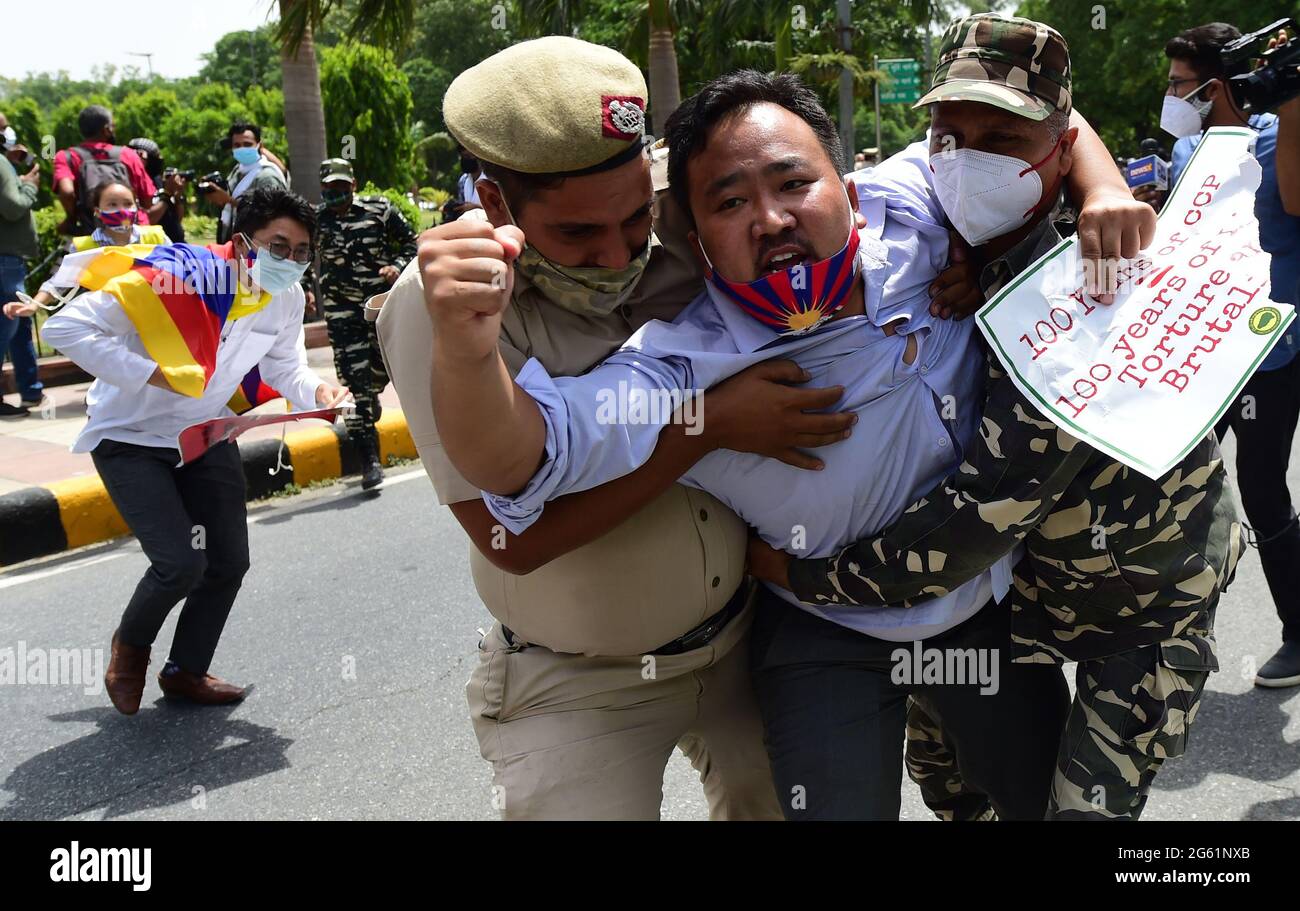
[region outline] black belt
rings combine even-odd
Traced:
[[[682,636],[648,653],[657,656],[667,656],[681,654],[708,645],[725,626],[743,611],[748,602],[752,586],[747,578],[722,609]],[[502,631],[508,645],[515,645],[516,637],[508,627],[502,625]]]

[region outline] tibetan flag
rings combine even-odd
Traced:
[[[262,381],[259,368],[255,366],[244,378],[227,405],[237,414],[241,414],[266,402],[280,397],[280,394]]]
[[[193,397],[201,397],[215,369],[217,350],[225,323],[261,311],[272,299],[266,291],[255,297],[238,283],[232,243],[222,245],[200,246],[187,244],[110,246],[67,255],[50,283],[64,287],[78,285],[89,291],[107,291],[121,304],[141,338],[145,348],[176,392]],[[238,412],[280,395],[266,386],[255,369],[241,384],[229,406]]]

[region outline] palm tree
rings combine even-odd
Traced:
[[[667,119],[679,105],[681,100],[677,58],[674,41],[674,26],[670,0],[648,0],[649,33],[648,58],[650,105],[653,121],[653,131],[656,136],[663,136]]]
[[[632,59],[646,62],[648,71],[649,104],[654,135],[662,135],[666,120],[680,103],[680,87],[674,37],[676,15],[675,6],[699,6],[699,0],[647,0],[643,16],[632,24],[624,38],[649,51],[644,58],[637,48],[625,47],[624,51]],[[585,5],[583,0],[518,0],[517,7],[520,20],[520,34],[529,37],[551,34],[576,36]]]
[[[286,131],[289,148],[289,166],[295,191],[314,203],[319,203],[318,166],[327,156],[326,129],[313,36],[324,16],[339,0],[271,0],[278,5],[280,21],[276,34],[281,50]],[[357,0],[352,17],[351,33],[359,35],[382,47],[397,51],[410,37],[416,0]]]

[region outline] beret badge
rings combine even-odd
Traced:
[[[632,140],[644,134],[645,124],[645,103],[643,99],[633,96],[602,96],[602,135],[617,139]]]

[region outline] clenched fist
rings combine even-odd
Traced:
[[[503,311],[509,304],[513,283],[513,263],[524,247],[524,234],[512,224],[499,228],[479,220],[457,220],[430,229],[419,237],[418,258],[426,304],[435,327],[435,338],[448,358],[473,360],[486,358],[496,350]]]

